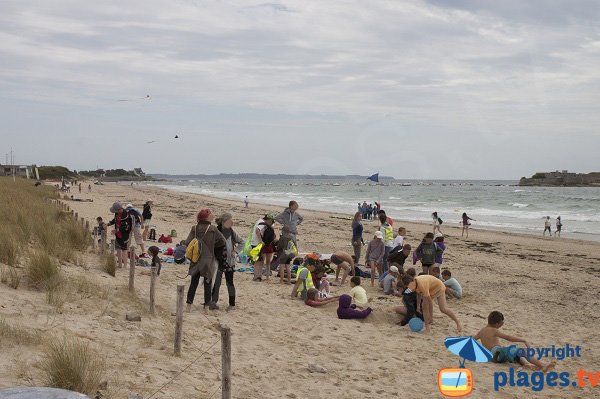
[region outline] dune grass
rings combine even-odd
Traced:
[[[71,390],[86,394],[91,394],[95,393],[103,378],[105,371],[105,363],[101,356],[86,343],[77,339],[66,339],[52,341],[48,346],[40,366],[45,376],[46,386]]]
[[[60,267],[57,261],[44,252],[38,250],[36,251],[32,251],[26,269],[26,274],[31,284],[39,288],[48,288],[57,284],[60,277]]]
[[[109,255],[106,255],[103,264],[102,262],[103,267],[103,271],[104,271],[108,274],[114,277],[116,273],[116,261],[115,257],[111,254],[107,254]]]
[[[4,345],[12,346],[13,345],[26,345],[24,346],[40,344],[41,339],[41,334],[36,330],[32,330],[17,324],[8,322],[4,319],[0,319],[0,347]]]
[[[14,182],[9,178],[0,178],[0,231],[0,236],[4,239],[0,240],[0,262],[11,265],[17,262],[22,249],[31,245],[35,248],[40,249],[62,261],[72,260],[76,252],[86,250],[91,243],[91,235],[66,212],[60,210],[52,204],[51,200],[57,199],[58,195],[52,186],[43,186],[34,187],[32,180],[18,179]]]

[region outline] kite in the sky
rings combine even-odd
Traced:
[[[147,141],[146,144],[152,144],[157,142],[158,141],[162,141],[160,140],[154,140],[150,141]],[[178,139],[180,138],[179,135],[175,135],[173,139]]]
[[[150,100],[152,99],[150,95],[146,95],[145,97],[138,98],[124,99],[116,100],[119,102],[139,101],[144,100]]]

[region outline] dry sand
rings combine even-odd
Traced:
[[[176,379],[153,398],[206,398],[219,396],[220,350],[218,322],[232,327],[234,398],[334,398],[393,397],[422,398],[441,397],[436,386],[438,369],[457,366],[459,359],[444,348],[444,337],[456,335],[454,323],[435,308],[433,334],[412,333],[396,324],[399,318],[390,311],[401,300],[397,298],[384,298],[380,290],[364,285],[373,301],[374,313],[365,321],[337,320],[335,303],[316,310],[288,297],[292,287],[272,282],[253,283],[251,274],[235,273],[238,308],[230,313],[222,310],[205,314],[197,307],[185,316],[183,357],[172,357],[172,346],[176,284],[189,284],[186,266],[166,264],[158,281],[158,316],[147,315],[149,277],[136,270],[136,297],[127,295],[128,272],[123,268],[114,279],[100,270],[98,256],[89,252],[81,261],[87,268],[68,265],[63,269],[70,275],[84,277],[106,291],[102,294],[82,292],[57,312],[45,302],[45,294],[23,286],[15,291],[0,283],[0,314],[6,321],[44,330],[46,334],[77,336],[92,342],[106,357],[108,364],[109,397],[124,398],[135,392],[147,397],[177,375]],[[485,324],[489,311],[502,310],[506,319],[504,333],[525,337],[535,347],[581,345],[582,358],[559,361],[555,371],[575,373],[580,368],[599,371],[600,256],[597,243],[472,229],[469,241],[460,238],[460,229],[443,225],[447,246],[444,264],[462,284],[465,298],[448,302],[463,323],[465,335],[475,334]],[[217,214],[226,211],[233,212],[237,231],[246,238],[251,224],[267,211],[277,211],[281,208],[253,204],[246,210],[241,203],[147,187],[110,184],[93,187],[93,193],[81,196],[95,199],[93,203],[71,202],[70,207],[92,221],[97,215],[110,219],[108,208],[113,201],[131,202],[140,209],[147,198],[154,199],[153,220],[161,234],[176,229],[181,240],[187,235],[199,208],[210,207]],[[299,209],[306,221],[299,227],[299,250],[329,253],[337,249],[352,252],[350,222],[339,215]],[[493,392],[493,371],[508,371],[508,365],[466,363],[474,372],[475,388],[472,398],[597,398],[599,388],[546,388],[542,393],[515,387]],[[35,346],[16,348],[0,345],[0,388],[26,384],[27,375],[39,384],[42,376],[37,366],[43,349]],[[415,246],[430,226],[396,221],[394,226],[404,225],[408,230],[407,241]],[[142,313],[142,323],[125,322],[125,312],[136,309]],[[314,362],[329,370],[324,374],[311,374],[306,366]],[[223,283],[220,304],[226,309],[227,292]],[[333,288],[336,295],[350,290],[348,284]],[[366,239],[376,226],[366,222]],[[200,286],[196,302],[201,304],[202,290]],[[177,374],[196,359],[192,366]]]

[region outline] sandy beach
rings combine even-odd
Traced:
[[[384,297],[382,291],[364,284],[375,312],[365,321],[338,320],[335,303],[315,310],[289,297],[291,286],[279,284],[277,278],[267,282],[253,282],[251,273],[235,273],[238,309],[229,313],[222,309],[205,315],[197,304],[184,321],[184,349],[181,358],[172,356],[176,285],[189,285],[186,265],[164,264],[157,291],[158,314],[152,318],[147,312],[149,277],[143,268],[136,269],[136,297],[127,293],[128,270],[118,270],[115,279],[100,270],[98,256],[90,250],[76,265],[64,265],[67,275],[89,279],[106,294],[84,292],[66,304],[60,313],[45,303],[44,294],[25,288],[14,290],[0,284],[0,315],[8,322],[42,330],[50,334],[76,336],[89,341],[106,357],[109,368],[107,397],[124,398],[133,393],[155,398],[207,398],[220,396],[220,347],[218,323],[226,324],[232,329],[233,391],[234,398],[364,398],[426,398],[441,397],[437,387],[438,369],[458,366],[459,358],[446,350],[443,338],[456,335],[454,324],[435,307],[433,333],[414,333],[396,324],[400,318],[391,311],[401,298]],[[447,247],[443,261],[464,288],[464,298],[447,302],[463,323],[463,335],[473,335],[486,324],[487,315],[494,309],[505,313],[504,333],[526,338],[533,347],[581,345],[581,358],[559,360],[556,372],[598,371],[599,355],[600,256],[597,243],[564,238],[558,239],[519,234],[472,229],[468,240],[460,238],[460,228],[443,225]],[[159,235],[177,231],[179,240],[186,238],[199,208],[210,207],[217,216],[226,210],[234,215],[234,229],[245,239],[253,222],[268,211],[277,212],[281,207],[252,204],[246,209],[243,203],[149,187],[107,184],[75,197],[92,198],[94,202],[69,202],[70,207],[91,222],[99,215],[110,221],[109,207],[115,201],[130,202],[140,209],[148,198],[154,201],[152,221]],[[352,254],[350,216],[305,210],[300,202],[300,212],[306,220],[299,228],[299,251],[327,253],[342,249]],[[494,371],[507,371],[508,365],[467,363],[475,378],[474,398],[593,398],[599,388],[556,388],[535,392],[526,387],[508,387],[494,393],[493,380]],[[0,344],[0,388],[38,382],[39,347],[15,348]],[[404,226],[409,231],[405,240],[415,247],[431,226],[395,221],[394,228]],[[125,312],[135,310],[143,314],[141,323],[125,322]],[[327,369],[325,374],[308,372],[307,365],[313,362]],[[376,226],[365,221],[365,239],[370,239]],[[332,288],[335,295],[349,291],[349,283]],[[220,303],[225,309],[226,288],[223,283]]]

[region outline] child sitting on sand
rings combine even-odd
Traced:
[[[367,307],[369,300],[365,289],[360,286],[362,280],[357,276],[353,276],[350,281],[351,288],[350,293],[351,299],[353,300],[357,307],[362,308]]]
[[[429,275],[431,275],[439,279],[441,279],[441,271],[439,266],[435,265],[429,269]]]
[[[518,363],[529,369],[537,370],[545,372],[554,367],[556,363],[554,360],[546,365],[533,357],[526,358],[517,355],[518,349],[516,345],[511,345],[507,347],[500,347],[499,338],[512,342],[523,342],[528,349],[529,347],[528,342],[521,338],[508,335],[500,332],[499,329],[504,325],[504,317],[502,313],[498,311],[492,311],[488,317],[488,324],[479,331],[473,338],[480,340],[483,345],[493,354],[493,362],[498,363]]]
[[[184,264],[185,262],[185,255],[187,248],[184,241],[181,241],[180,243],[176,245],[173,255],[175,263],[178,264]]]
[[[337,314],[339,319],[363,319],[367,317],[373,310],[369,307],[363,310],[357,310],[356,305],[351,303],[352,301],[352,297],[346,294],[344,294],[339,297],[339,305],[337,310]],[[352,278],[357,278],[356,276]]]
[[[314,288],[310,288],[307,293],[307,297],[305,301],[305,304],[312,307],[316,307],[326,305],[326,304],[331,303],[338,300],[338,297],[323,298],[323,299],[319,298],[319,291]]]
[[[446,294],[458,299],[462,298],[462,288],[458,281],[454,278],[449,270],[446,269],[441,272],[442,279],[446,287]]]
[[[160,258],[158,256],[159,252],[159,248],[155,246],[152,246],[148,248],[148,252],[152,257],[151,263],[151,267],[156,267],[156,273],[158,277],[160,275],[161,267],[162,267]]]
[[[292,298],[297,298],[299,293],[302,299],[307,299],[307,294],[309,289],[314,288],[314,284],[313,279],[311,273],[315,271],[315,267],[317,266],[318,258],[316,258],[309,253],[304,260],[303,265],[298,266],[296,274],[296,281],[292,290],[291,295]]]

